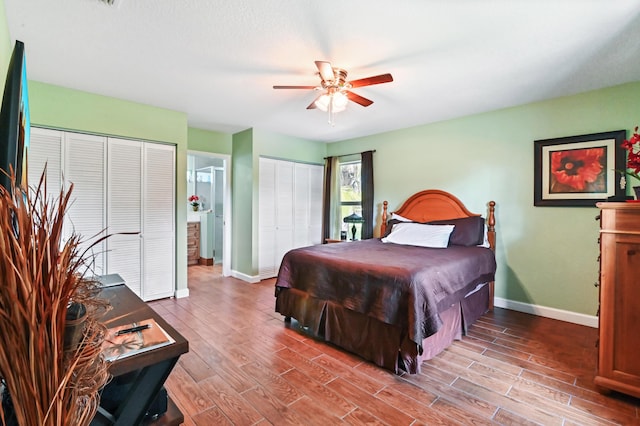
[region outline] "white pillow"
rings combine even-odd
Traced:
[[[485,222],[484,228],[484,232],[483,243],[479,245],[478,246],[478,247],[491,248],[490,244],[488,240],[488,228]]]
[[[384,243],[393,243],[397,244],[418,246],[434,248],[447,248],[450,236],[455,226],[453,225],[431,225],[416,223],[399,223],[394,225],[390,234],[386,237],[380,240]]]
[[[397,220],[403,222],[412,222],[412,220],[405,218],[395,213],[391,213],[390,221],[391,220]]]

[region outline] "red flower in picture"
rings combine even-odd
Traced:
[[[583,192],[588,185],[593,184],[600,178],[604,167],[601,162],[606,150],[602,147],[597,148],[591,148],[571,150],[557,151],[551,153],[551,184],[552,192]],[[568,190],[559,191],[555,188],[557,182]],[[604,191],[604,182],[600,191]]]

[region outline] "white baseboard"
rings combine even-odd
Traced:
[[[598,317],[564,310],[514,301],[497,297],[494,297],[494,306],[540,316],[564,321],[581,325],[597,328],[598,326]]]
[[[231,271],[231,276],[238,279],[251,283],[256,283],[260,281],[260,278],[257,276],[250,276],[239,272],[234,270]],[[189,288],[181,289],[176,290],[174,294],[175,298],[183,298],[189,296]]]
[[[231,271],[231,276],[238,279],[251,283],[256,283],[260,282],[260,280],[259,276],[252,276],[233,270]]]
[[[179,289],[175,291],[175,298],[181,298],[188,297],[189,295],[189,289],[187,288],[183,288],[185,289]]]

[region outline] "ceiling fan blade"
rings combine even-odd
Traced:
[[[346,91],[346,96],[347,94],[348,99],[365,107],[367,107],[373,103],[373,101],[368,99],[349,91]]]
[[[349,82],[353,88],[367,86],[384,83],[391,82],[393,81],[393,77],[390,73],[380,75],[366,78],[355,80]]]
[[[314,99],[312,103],[308,105],[306,109],[316,109],[317,107],[315,103],[322,95],[320,95]]]
[[[333,81],[335,78],[333,69],[330,63],[325,61],[315,61],[315,63],[319,71],[321,77],[323,81]]]
[[[273,89],[316,89],[317,86],[300,86],[282,85],[275,85],[274,84]]]

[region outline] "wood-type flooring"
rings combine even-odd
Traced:
[[[338,348],[315,340],[298,330],[295,320],[288,324],[274,310],[274,279],[252,284],[232,278],[223,278],[218,267],[192,265],[189,270],[189,297],[150,302],[152,307],[189,340],[190,351],[181,357],[166,383],[168,392],[185,416],[185,425],[407,425],[465,424],[544,425],[623,425],[640,424],[639,413],[640,400],[617,393],[603,395],[595,391],[593,380],[597,355],[597,329],[497,308],[470,327],[469,334],[432,360],[426,361],[419,375],[395,375]]]

